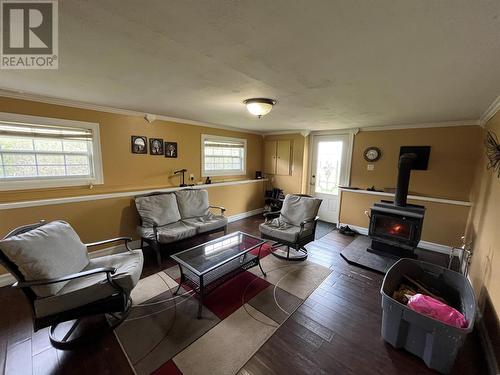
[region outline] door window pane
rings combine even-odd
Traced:
[[[342,159],[342,155],[343,141],[318,141],[317,154],[315,191],[318,193],[333,194],[338,195],[339,182]]]

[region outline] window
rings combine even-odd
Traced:
[[[99,139],[99,124],[92,123],[0,113],[0,190],[6,190],[83,185],[103,183]]]
[[[224,137],[207,135],[202,135],[202,177],[211,176],[238,175],[246,174],[246,151],[247,143],[245,139],[241,139]]]

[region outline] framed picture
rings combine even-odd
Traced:
[[[165,149],[165,157],[170,158],[177,158],[178,153],[177,146],[177,142],[168,142],[166,141],[164,145]]]
[[[143,136],[133,136],[135,135],[131,136],[131,149],[132,153],[137,154],[147,154],[147,137]]]
[[[163,139],[154,138],[150,138],[149,141],[150,154],[153,155],[163,155],[164,151],[164,146]]]

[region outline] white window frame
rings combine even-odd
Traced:
[[[212,135],[206,134],[201,134],[201,177],[224,176],[233,176],[246,175],[247,155],[247,139],[243,138],[236,138],[221,136]],[[244,148],[243,169],[238,171],[232,170],[215,170],[205,171],[205,140],[224,141],[230,141],[243,142]]]
[[[88,129],[92,131],[92,156],[93,176],[84,178],[80,177],[71,177],[67,176],[44,178],[18,178],[10,180],[6,180],[0,179],[0,191],[35,189],[79,186],[104,184],[99,128],[99,124],[95,123],[71,120],[17,114],[0,112],[0,121],[23,123],[39,125],[69,127]]]

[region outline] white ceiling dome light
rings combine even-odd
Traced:
[[[276,100],[265,98],[251,98],[243,101],[243,103],[247,106],[247,110],[252,114],[261,118],[261,116],[268,114],[276,103]]]

